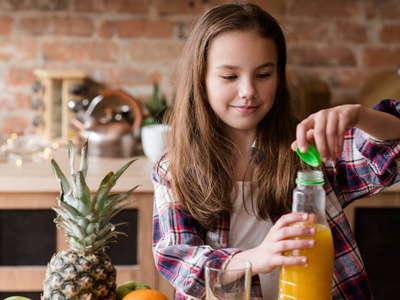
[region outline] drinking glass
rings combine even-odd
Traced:
[[[251,263],[246,260],[234,258],[229,259],[214,259],[207,262],[205,266],[206,292],[206,299],[209,300],[231,299],[236,300],[250,300],[251,278]]]

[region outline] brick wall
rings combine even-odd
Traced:
[[[31,106],[32,97],[33,69],[38,68],[61,69],[83,69],[93,82],[111,88],[121,88],[135,96],[142,97],[151,93],[153,80],[159,81],[162,89],[169,96],[173,94],[175,63],[192,23],[203,11],[212,6],[227,1],[215,0],[44,0],[20,1],[0,0],[0,132],[21,131],[31,124],[34,112]],[[288,44],[290,82],[296,85],[304,81],[324,81],[329,87],[332,105],[356,102],[360,88],[369,76],[383,70],[392,69],[394,73],[400,64],[400,0],[256,0],[255,2],[273,14],[285,28]]]

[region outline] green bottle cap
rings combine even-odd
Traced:
[[[304,153],[300,152],[299,147],[296,148],[296,151],[299,157],[305,162],[309,165],[316,167],[321,163],[321,159],[319,154],[318,152],[313,146],[309,145],[308,146],[308,151]]]

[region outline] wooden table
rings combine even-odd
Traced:
[[[156,270],[152,254],[152,221],[153,187],[150,179],[153,163],[142,155],[124,172],[111,192],[124,192],[135,186],[140,185],[129,198],[135,201],[128,209],[134,209],[138,210],[137,255],[138,265],[117,265],[117,283],[120,284],[129,280],[133,280],[146,283],[154,289],[161,291],[171,299],[175,298],[173,288],[162,278]],[[0,210],[27,210],[50,209],[57,204],[56,199],[59,195],[60,188],[52,171],[50,160],[45,160],[39,163],[25,160],[19,167],[13,160],[2,161],[0,163]],[[42,291],[45,274],[46,266],[13,266],[1,265],[0,270],[0,292],[10,291],[14,292],[19,291]],[[89,157],[89,168],[87,178],[88,185],[93,192],[97,189],[103,177],[110,171],[116,171],[132,158],[122,159]],[[53,156],[69,179],[69,164],[67,159],[68,155],[66,149],[58,149]],[[57,230],[57,252],[67,247],[61,230]],[[80,156],[76,155],[76,169],[79,168]],[[48,226],[55,226],[54,222]]]

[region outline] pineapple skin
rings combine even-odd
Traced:
[[[44,284],[44,293],[41,300],[115,300],[116,296],[116,270],[107,254],[103,252],[92,253],[88,254],[83,251],[76,251],[70,249],[59,252],[53,256],[48,264]]]

